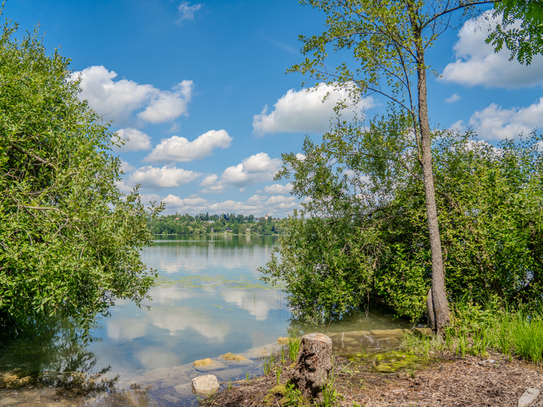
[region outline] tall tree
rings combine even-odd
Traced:
[[[37,32],[31,33],[19,41],[14,38],[18,25],[7,22],[3,25],[0,40],[0,329],[54,315],[65,316],[89,326],[97,313],[107,314],[109,306],[119,299],[132,299],[138,304],[148,296],[146,291],[153,285],[154,273],[141,262],[140,249],[151,242],[152,237],[147,228],[147,218],[156,216],[163,206],[154,206],[147,210],[141,202],[137,190],[127,195],[122,194],[116,185],[122,175],[120,159],[112,154],[111,149],[115,136],[88,105],[78,99],[79,83],[72,78],[68,60],[55,51],[48,55]]]
[[[293,66],[292,70],[311,75],[316,79],[338,87],[347,87],[350,91],[350,96],[357,99],[374,94],[381,95],[388,99],[391,109],[397,109],[411,121],[407,132],[412,134],[413,146],[406,145],[406,150],[400,151],[395,159],[409,169],[415,161],[421,167],[424,186],[427,223],[431,250],[432,282],[428,312],[435,331],[441,332],[449,322],[450,314],[445,284],[445,274],[436,202],[431,148],[432,144],[432,134],[429,122],[427,95],[427,74],[430,67],[426,64],[426,52],[446,30],[450,28],[454,12],[461,12],[464,19],[478,12],[476,6],[493,3],[493,1],[457,0],[301,0],[302,5],[310,5],[326,13],[326,31],[319,35],[300,38],[303,43],[302,53],[307,56],[303,63]],[[335,52],[350,51],[349,57],[331,71],[327,65],[331,49]],[[361,159],[371,160],[376,157],[358,151]],[[345,107],[345,102],[337,107]],[[412,148],[414,154],[407,153]]]

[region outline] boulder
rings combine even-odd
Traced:
[[[278,345],[287,345],[289,342],[289,338],[285,337],[279,337],[277,340]]]
[[[207,395],[211,394],[220,388],[220,385],[216,376],[209,374],[211,375],[206,375],[195,377],[197,378],[192,379],[191,384],[192,388],[192,392],[197,395]]]
[[[207,359],[198,360],[194,361],[193,364],[195,367],[199,367],[209,365],[210,365],[214,362],[209,358],[205,358]]]

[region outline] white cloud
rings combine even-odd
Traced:
[[[543,96],[539,101],[527,107],[519,108],[504,109],[500,106],[493,104],[482,110],[474,113],[469,122],[480,137],[490,140],[495,139],[499,140],[507,138],[511,139],[522,133],[527,134],[539,127],[543,127]]]
[[[448,98],[444,100],[448,103],[453,103],[461,99],[461,97],[456,93],[455,93]]]
[[[188,162],[197,159],[202,159],[212,154],[213,148],[220,148],[224,149],[229,147],[232,139],[225,130],[211,130],[201,135],[192,142],[183,137],[174,136],[161,142],[144,160],[147,162],[170,162],[174,161],[183,162]]]
[[[442,80],[467,86],[483,85],[489,87],[516,88],[539,85],[543,85],[543,56],[535,56],[531,65],[527,66],[520,64],[515,60],[509,61],[511,51],[504,49],[495,53],[492,45],[484,43],[489,34],[496,26],[498,20],[493,18],[490,10],[477,18],[469,20],[463,25],[458,34],[459,39],[454,48],[456,61],[447,65],[442,73]]]
[[[117,77],[117,72],[109,71],[103,66],[91,66],[82,71],[74,72],[71,76],[72,81],[81,76],[81,93],[77,96],[82,100],[88,100],[90,107],[107,120],[112,120],[115,124],[120,126],[126,124],[134,111],[144,108],[138,115],[142,120],[157,123],[170,121],[186,113],[187,107],[192,91],[192,81],[184,81],[174,87],[173,91],[162,91],[149,84],[141,85],[133,81],[123,79],[116,81],[112,80]]]
[[[187,115],[187,105],[190,101],[192,92],[193,82],[188,80],[185,80],[174,87],[173,91],[161,91],[156,98],[151,101],[144,111],[141,112],[137,115],[143,120],[154,124],[166,122],[174,120],[182,115]]]
[[[203,4],[194,4],[193,6],[189,6],[190,2],[184,1],[179,5],[178,9],[180,16],[178,20],[177,19],[176,24],[180,24],[182,21],[187,20],[194,20],[194,13],[202,8]]]
[[[339,88],[329,85],[321,84],[315,88],[305,89],[298,91],[291,89],[274,104],[274,110],[268,114],[266,105],[261,113],[253,117],[253,133],[262,135],[267,133],[288,132],[305,132],[324,133],[329,129],[330,121],[335,115],[333,109],[338,102],[346,99],[349,104],[354,102],[349,96],[349,88]],[[371,96],[361,100],[354,109],[343,110],[343,117],[348,120],[354,116],[355,110],[372,108],[375,104]],[[328,93],[327,99],[323,101]]]
[[[228,186],[233,186],[240,187],[252,185],[259,182],[263,182],[272,180],[274,175],[279,169],[282,163],[280,159],[271,159],[267,153],[260,152],[245,159],[238,165],[229,167],[224,171],[221,177],[221,181]]]
[[[187,183],[197,178],[200,174],[196,172],[185,170],[170,166],[165,166],[160,168],[149,166],[138,168],[128,179],[129,183],[134,184],[140,184],[146,188],[160,188],[177,187]]]
[[[211,186],[215,184],[219,177],[215,174],[212,174],[207,176],[200,182],[199,186]]]
[[[293,187],[292,183],[289,183],[285,185],[275,184],[263,187],[263,191],[264,193],[273,194],[288,194],[292,191]]]
[[[305,155],[301,153],[297,153],[295,156],[298,161],[304,161],[306,159],[306,155]]]
[[[192,196],[188,198],[183,198],[171,194],[164,198],[150,199],[154,201],[162,201],[166,203],[165,213],[198,213],[202,212],[219,213],[223,212],[234,213],[254,214],[256,216],[262,216],[265,214],[272,214],[275,216],[285,216],[291,213],[293,208],[300,208],[299,201],[297,198],[291,196],[277,195],[272,196],[254,195],[244,201],[227,200],[220,202],[215,202],[196,196]]]
[[[135,168],[135,167],[129,163],[121,159],[121,167],[123,172],[126,173],[130,172],[136,169]]]
[[[122,140],[124,143],[120,148],[125,151],[130,151],[149,150],[151,147],[151,138],[146,134],[136,129],[130,128],[124,128],[126,129],[121,129],[116,132],[120,140]]]

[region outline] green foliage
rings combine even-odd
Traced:
[[[431,261],[421,169],[403,158],[410,153],[408,134],[401,130],[405,122],[397,118],[373,123],[365,129],[355,124],[338,124],[318,146],[307,139],[304,148],[305,160],[299,160],[292,154],[283,155],[285,166],[279,176],[293,178],[294,193],[300,197],[311,197],[302,210],[288,220],[288,232],[280,238],[281,245],[263,271],[267,282],[284,282],[295,316],[315,323],[336,318],[348,311],[373,303],[386,303],[399,315],[418,320],[426,313],[426,298],[431,282]],[[476,140],[473,134],[460,135],[436,133],[433,150],[437,203],[446,271],[446,284],[449,298],[456,301],[465,296],[474,302],[481,303],[494,296],[505,301],[517,301],[539,306],[543,281],[543,261],[542,160],[538,147],[541,137],[533,134],[516,142],[504,141],[497,148]]]
[[[543,0],[503,0],[494,3],[495,10],[494,15],[497,16],[503,15],[502,21],[498,24],[496,28],[488,37],[487,43],[492,43],[495,47],[496,52],[500,51],[504,46],[511,51],[511,60],[516,58],[520,62],[528,65],[532,62],[533,56],[543,53]]]
[[[68,316],[89,326],[97,313],[106,314],[117,299],[132,299],[138,304],[146,297],[155,275],[140,261],[140,249],[152,241],[146,226],[148,217],[156,216],[161,207],[145,209],[136,190],[125,197],[115,186],[121,175],[120,160],[111,154],[112,134],[85,102],[78,101],[79,85],[68,70],[69,62],[56,51],[48,56],[37,32],[27,35],[20,41],[13,39],[18,25],[5,22],[0,39],[0,257],[0,322],[4,327],[54,315]]]
[[[430,349],[440,350],[447,349],[463,357],[467,354],[485,357],[488,350],[492,349],[501,353],[505,356],[520,358],[538,364],[543,364],[543,316],[539,310],[523,305],[512,308],[505,306],[503,302],[494,296],[483,304],[471,302],[464,298],[455,303],[452,309],[453,316],[450,326],[446,328],[446,341],[407,336],[404,343],[408,350],[423,354],[428,356]]]
[[[291,361],[295,363],[297,360],[298,355],[301,343],[301,340],[293,335],[289,338],[288,344],[289,348],[289,356]]]
[[[148,223],[149,228],[153,234],[188,235],[200,235],[216,233],[249,234],[264,235],[276,235],[282,233],[283,227],[283,220],[271,218],[273,217],[255,219],[253,215],[248,216],[231,214],[211,215],[202,213],[194,217],[188,214],[182,215],[177,214],[173,215],[161,216],[156,219],[150,219]]]

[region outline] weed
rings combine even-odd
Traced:
[[[281,384],[280,383],[280,376],[282,371],[280,366],[278,366],[276,371],[277,385]]]
[[[296,338],[293,333],[289,338],[289,356],[292,362],[296,362],[301,342],[299,338]]]

